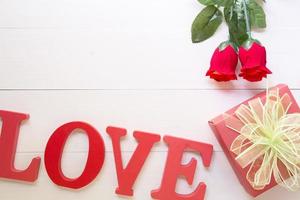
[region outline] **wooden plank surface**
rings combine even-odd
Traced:
[[[41,91],[0,91],[1,106],[0,109],[5,109],[22,112],[30,114],[30,119],[22,126],[18,148],[18,152],[42,152],[50,136],[56,128],[69,121],[85,121],[89,123],[99,130],[103,137],[108,151],[112,151],[111,141],[105,131],[107,126],[118,126],[128,129],[128,140],[124,141],[124,151],[131,151],[135,149],[135,142],[132,136],[133,130],[138,130],[166,135],[171,135],[210,143],[214,144],[216,151],[222,151],[208,125],[208,121],[237,104],[259,92],[255,90],[224,91],[206,90],[174,91],[141,91],[129,90],[125,91],[97,90],[88,91],[72,90],[63,90],[59,91],[55,90]],[[81,134],[76,134],[74,138],[82,138],[75,150],[79,152],[87,148],[87,142]],[[295,93],[300,100],[300,91],[295,91]],[[220,99],[226,103],[222,103]]]
[[[205,181],[208,187],[206,196],[207,200],[248,200],[253,199],[245,193],[234,174],[222,150],[207,124],[208,120],[261,91],[267,86],[266,81],[251,83],[241,80],[230,83],[219,84],[204,77],[213,50],[221,42],[227,39],[227,28],[223,24],[213,38],[201,44],[192,44],[190,40],[190,25],[202,7],[196,0],[156,0],[152,1],[138,0],[125,1],[119,0],[109,1],[99,0],[3,0],[0,3],[0,65],[2,70],[0,74],[0,109],[29,113],[31,118],[22,125],[17,151],[16,166],[21,169],[26,167],[31,159],[37,155],[43,157],[45,146],[49,137],[56,128],[64,123],[75,120],[87,121],[100,131],[106,146],[106,157],[103,169],[94,183],[79,191],[66,190],[56,186],[49,179],[42,164],[38,181],[34,184],[30,185],[0,180],[0,200],[15,200],[28,199],[32,200],[49,199],[63,200],[102,199],[131,199],[142,200],[151,199],[149,192],[159,186],[167,152],[167,146],[162,142],[154,147],[135,185],[135,197],[126,198],[115,195],[114,191],[117,184],[111,142],[104,129],[110,125],[122,127],[128,130],[127,138],[122,141],[122,153],[126,163],[137,145],[131,131],[138,130],[165,135],[171,135],[214,144],[214,154],[210,169],[203,169],[200,157],[192,153],[185,153],[184,163],[193,156],[199,161],[194,184],[190,188],[183,179],[178,182],[177,191],[184,193],[191,192],[200,181]],[[289,85],[299,103],[300,101],[299,56],[300,36],[300,26],[298,14],[300,1],[285,0],[269,1],[264,5],[267,15],[268,27],[266,31],[259,31],[253,34],[267,47],[268,57],[268,66],[274,73],[268,80],[269,85],[284,83]],[[64,174],[74,178],[79,175],[85,163],[87,148],[87,139],[83,134],[77,133],[72,136],[66,146],[63,161]],[[276,187],[256,199],[261,200],[298,200],[300,192],[292,193]]]
[[[197,158],[199,166],[193,187],[188,187],[184,180],[179,181],[178,191],[187,193],[193,189],[201,179],[208,183],[207,199],[251,199],[244,191],[238,182],[223,152],[207,124],[207,120],[228,109],[248,97],[255,95],[260,90],[241,90],[235,91],[231,90],[221,91],[212,90],[170,91],[136,91],[130,90],[126,91],[76,90],[22,91],[1,91],[0,95],[1,103],[0,109],[7,109],[31,114],[30,119],[22,125],[16,161],[16,166],[21,169],[26,167],[31,159],[35,156],[42,156],[48,139],[54,130],[64,123],[75,120],[83,120],[90,123],[101,133],[106,145],[106,153],[105,166],[96,182],[77,193],[77,192],[62,189],[53,185],[46,174],[43,165],[37,183],[29,186],[18,183],[0,182],[0,197],[7,199],[18,199],[19,194],[11,191],[17,190],[33,199],[38,199],[42,197],[48,199],[80,199],[84,198],[95,199],[102,197],[109,199],[120,199],[113,192],[117,182],[114,166],[111,142],[104,129],[109,125],[123,127],[128,129],[128,134],[122,142],[122,153],[126,164],[137,144],[132,136],[132,130],[140,130],[165,135],[171,135],[210,143],[214,145],[214,156],[210,169],[203,169],[200,157],[190,153],[186,153],[185,162],[192,156]],[[133,199],[150,199],[149,192],[159,185],[168,147],[161,141],[154,147],[141,175],[137,182],[136,193]],[[88,146],[87,139],[81,132],[72,135],[66,146],[63,162],[63,169],[67,176],[74,177],[80,173],[84,166]],[[276,188],[258,198],[263,199],[273,198],[278,200],[285,196],[295,199],[300,193],[290,193],[280,188]],[[300,90],[293,90],[296,99],[300,99]],[[220,98],[227,104],[221,103]]]
[[[18,0],[6,0],[0,2],[0,65],[6,68],[0,75],[0,88],[7,89],[91,89],[188,89],[192,88],[205,89],[222,89],[227,88],[234,89],[265,88],[265,82],[254,84],[242,80],[226,84],[217,84],[204,77],[212,53],[219,43],[227,39],[227,26],[222,26],[215,37],[201,44],[192,44],[190,40],[190,27],[193,19],[202,7],[196,0],[163,0],[147,1],[133,0],[129,2],[118,0],[114,1],[94,0],[30,0],[26,1]],[[284,82],[294,88],[300,88],[297,70],[300,27],[297,15],[300,2],[287,3],[283,1],[277,1],[265,3],[265,8],[268,15],[268,27],[266,31],[260,31],[254,35],[267,47],[268,55],[268,66],[274,73],[270,78],[270,83]],[[289,14],[284,14],[283,9]]]
[[[0,181],[0,195],[1,199],[28,199],[37,199],[50,200],[54,199],[61,200],[77,200],[88,199],[92,200],[105,199],[110,199],[114,200],[123,199],[134,199],[136,200],[151,199],[150,193],[152,189],[157,189],[160,184],[165,162],[166,152],[152,152],[147,160],[143,169],[134,186],[135,192],[134,197],[129,198],[116,195],[114,191],[117,185],[117,180],[114,167],[113,154],[108,151],[103,168],[94,182],[88,186],[78,191],[69,190],[61,188],[53,184],[46,174],[43,164],[42,165],[39,178],[36,183],[29,185],[13,182]],[[211,199],[230,200],[234,199],[243,200],[248,200],[252,199],[242,188],[225,157],[223,152],[214,153],[212,165],[209,169],[204,169],[200,157],[190,153],[186,153],[182,163],[188,162],[193,156],[198,162],[198,166],[196,171],[195,180],[192,186],[188,186],[184,179],[179,179],[177,186],[177,191],[183,193],[188,193],[194,190],[200,181],[204,181],[207,185],[206,199]],[[83,168],[82,161],[87,156],[83,153],[65,153],[63,160],[63,170],[65,174],[71,177],[77,177]],[[289,192],[278,186],[255,199],[261,200],[282,200],[284,198],[290,200],[295,200],[299,198],[300,192],[295,193]],[[29,160],[37,154],[33,153],[18,153],[16,162],[17,166],[21,168],[27,166]],[[132,152],[122,152],[125,161],[131,157]]]

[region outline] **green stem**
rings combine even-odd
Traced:
[[[243,9],[245,17],[246,25],[246,30],[249,37],[249,39],[253,38],[251,36],[251,30],[250,23],[249,14],[247,8],[246,0],[242,0],[243,5]]]

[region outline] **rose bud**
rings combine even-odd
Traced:
[[[244,45],[239,48],[239,57],[241,64],[241,71],[239,75],[240,76],[249,81],[253,82],[257,81],[261,81],[262,79],[267,77],[267,74],[271,74],[272,73],[266,66],[266,49],[256,40],[248,40]]]
[[[211,76],[209,77],[219,82],[224,81],[236,80],[237,78],[235,72],[238,61],[238,56],[235,49],[231,43],[227,41],[228,42],[224,42],[215,50],[211,59],[210,65],[210,69],[207,71],[206,76]]]

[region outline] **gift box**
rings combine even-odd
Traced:
[[[282,84],[270,89],[255,96],[234,107],[226,112],[208,122],[236,174],[239,181],[250,195],[255,197],[270,189],[278,184],[287,185],[292,190],[295,185],[299,184],[296,179],[293,179],[294,182],[285,182],[285,180],[290,179],[291,175],[287,169],[296,170],[297,174],[299,169],[295,168],[290,168],[290,164],[284,160],[281,155],[286,153],[281,148],[287,148],[287,151],[294,150],[288,146],[294,146],[288,142],[296,142],[296,154],[287,154],[286,159],[292,159],[300,168],[299,161],[299,145],[300,141],[298,136],[300,123],[299,116],[300,109],[288,87],[288,86]],[[274,134],[279,136],[273,137],[270,141],[270,147],[268,141],[268,137],[264,138],[264,135],[260,138],[259,134],[263,134],[260,129],[260,121],[266,120],[265,124],[271,123],[270,127],[276,127],[276,123],[280,123]],[[256,116],[253,117],[245,116],[251,118],[249,125],[245,123],[244,118],[239,115],[250,115],[254,110],[257,109]],[[267,114],[262,111],[262,105],[266,105],[265,109],[270,110],[270,114],[275,118],[270,121]],[[239,127],[244,127],[239,130],[232,128],[230,124],[233,120],[235,124],[240,123]],[[251,139],[241,136],[241,131],[245,132]],[[251,156],[257,156],[251,164],[244,161],[251,161]],[[279,119],[275,111],[271,109],[277,109],[278,115],[286,115]],[[287,138],[296,136],[297,134],[297,138],[290,141]],[[255,118],[259,121],[258,125],[254,125]],[[282,152],[276,152],[277,145]],[[269,95],[271,92],[274,96],[270,95],[271,103],[269,103]],[[239,154],[233,150],[238,148]],[[272,174],[269,179],[266,174]],[[269,134],[273,131],[265,131]],[[296,133],[287,132],[292,130]],[[277,102],[279,106],[274,106]],[[282,112],[286,108],[286,113]],[[254,182],[259,182],[258,186]],[[279,98],[276,99],[276,93]],[[252,138],[254,142],[251,144]],[[279,100],[282,100],[280,105]],[[242,157],[244,160],[240,161]],[[256,146],[253,145],[255,142]],[[245,110],[243,114],[243,109]]]

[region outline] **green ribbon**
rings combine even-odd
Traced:
[[[300,186],[300,113],[288,113],[290,107],[292,103],[290,96],[287,94],[280,96],[278,88],[267,91],[265,102],[260,98],[250,100],[247,104],[243,104],[235,111],[235,115],[231,115],[225,114],[226,126],[231,129],[239,133],[231,145],[230,149],[236,156],[236,160],[242,168],[250,167],[247,173],[247,179],[254,189],[259,190],[263,189],[271,182],[272,176],[278,184],[292,191],[297,190]]]

